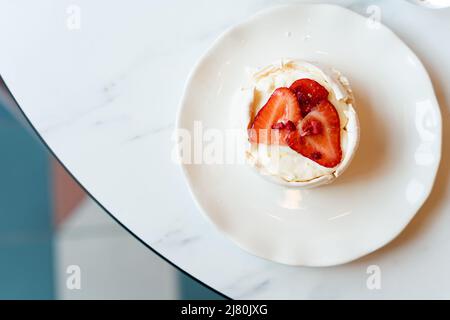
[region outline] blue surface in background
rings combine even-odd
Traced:
[[[53,239],[52,212],[50,155],[32,131],[28,129],[6,110],[2,105],[0,100],[0,299],[55,299],[53,268]],[[222,299],[224,298],[182,273],[176,270],[180,287],[180,299]]]
[[[50,168],[49,155],[39,141],[0,104],[0,299],[54,299],[53,261],[52,244],[52,220]]]
[[[191,278],[180,272],[179,272],[180,294],[180,299],[193,300],[197,300],[201,299],[208,300],[222,300],[225,298],[199,283]]]

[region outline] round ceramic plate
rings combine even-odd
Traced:
[[[348,170],[331,185],[305,190],[284,187],[264,180],[245,164],[211,164],[196,160],[197,164],[183,163],[182,167],[193,195],[201,209],[217,227],[242,248],[255,255],[285,264],[311,266],[327,266],[345,263],[367,254],[385,245],[400,233],[419,210],[431,191],[440,159],[441,147],[441,116],[430,79],[422,64],[411,50],[386,27],[341,7],[328,5],[300,5],[278,7],[259,13],[247,21],[230,29],[219,38],[197,65],[189,78],[178,117],[177,127],[189,131],[195,139],[200,124],[203,130],[214,129],[223,132],[230,128],[230,112],[233,98],[243,82],[247,67],[262,67],[282,58],[298,58],[333,66],[348,77],[354,91],[361,130],[360,146]]]

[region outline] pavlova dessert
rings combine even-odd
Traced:
[[[245,154],[247,162],[261,174],[285,185],[297,187],[310,187],[331,182],[339,176],[348,166],[357,148],[359,137],[359,128],[357,116],[354,107],[354,99],[348,80],[336,70],[299,60],[284,60],[250,73],[250,82],[241,91],[242,98],[240,108],[245,110],[245,122],[248,133]]]

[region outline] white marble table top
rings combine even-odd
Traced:
[[[118,220],[147,244],[192,275],[231,298],[450,298],[450,279],[447,275],[450,264],[450,146],[449,142],[450,110],[450,10],[430,10],[402,1],[325,1],[345,6],[365,16],[370,16],[377,8],[381,9],[381,21],[396,32],[422,59],[432,78],[442,111],[444,132],[443,157],[435,187],[429,199],[408,228],[393,242],[384,248],[362,259],[342,266],[326,268],[289,267],[254,257],[241,250],[216,231],[200,214],[190,195],[180,170],[170,159],[173,146],[171,139],[178,104],[188,73],[198,58],[223,30],[260,10],[276,4],[300,2],[283,0],[207,1],[198,0],[146,1],[71,0],[13,1],[1,0],[0,5],[0,37],[3,43],[0,53],[0,74],[30,121],[56,155],[87,190]],[[381,289],[371,291],[366,284],[371,264],[381,269]]]

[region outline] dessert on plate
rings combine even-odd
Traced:
[[[348,81],[338,70],[299,60],[284,60],[250,73],[250,83],[241,91],[245,100],[241,99],[246,111],[245,121],[248,133],[245,155],[247,162],[261,174],[285,185],[299,187],[309,187],[329,183],[338,177],[348,166],[356,150],[359,139],[359,128],[357,116],[354,107],[354,98]]]

